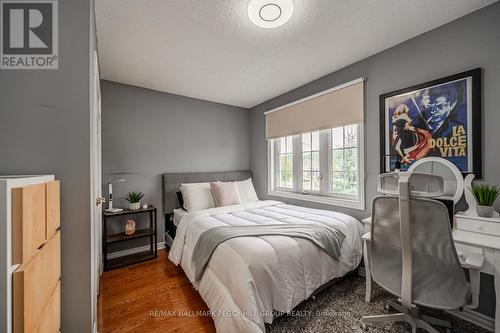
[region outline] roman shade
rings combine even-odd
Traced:
[[[266,117],[266,139],[270,139],[319,130],[363,122],[363,116],[364,78],[355,80],[308,97],[304,99],[285,105],[265,113]]]

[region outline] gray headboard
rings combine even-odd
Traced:
[[[170,213],[176,208],[180,208],[176,192],[179,191],[181,183],[215,182],[216,181],[241,181],[252,177],[251,171],[230,171],[226,172],[207,172],[185,173],[167,173],[163,174],[163,210],[165,214]]]

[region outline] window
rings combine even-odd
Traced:
[[[278,168],[278,182],[277,187],[284,189],[292,189],[293,187],[293,137],[291,136],[278,139],[279,140],[278,161],[279,161]]]
[[[354,196],[358,196],[358,152],[357,148],[358,134],[358,125],[351,125],[332,129],[332,188],[332,193]]]
[[[316,131],[269,140],[270,158],[270,181],[269,194],[272,195],[342,206],[357,209],[364,209],[364,185],[362,124],[353,124],[320,131]]]
[[[304,191],[313,191],[317,192],[320,191],[320,165],[319,131],[303,134],[302,135],[302,186]]]

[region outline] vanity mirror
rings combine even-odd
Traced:
[[[443,177],[444,183],[444,193],[441,199],[453,200],[454,204],[457,204],[464,192],[464,179],[462,174],[458,168],[451,162],[445,159],[437,157],[429,157],[418,160],[408,168],[408,172],[416,172],[430,174]]]

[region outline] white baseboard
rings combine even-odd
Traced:
[[[147,251],[150,249],[150,245],[147,245],[143,246],[114,252],[108,253],[108,260],[133,254],[141,252]],[[165,247],[165,243],[163,242],[158,242],[157,244],[158,250],[166,248]]]

